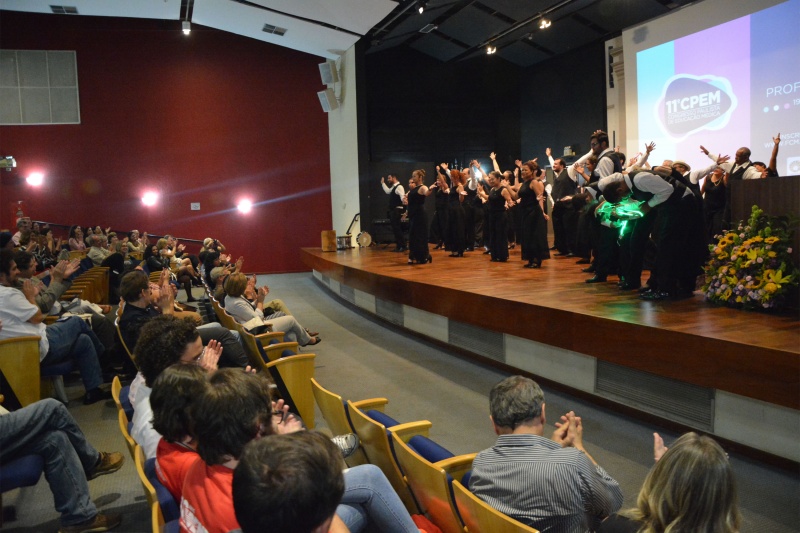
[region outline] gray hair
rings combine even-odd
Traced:
[[[537,383],[531,379],[521,376],[511,376],[497,383],[490,392],[490,410],[494,423],[498,426],[514,429],[522,423],[541,416],[544,399],[543,391]]]

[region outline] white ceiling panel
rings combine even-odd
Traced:
[[[397,2],[389,0],[342,0],[330,1],[308,0],[249,0],[254,4],[258,4],[280,12],[326,23],[363,35],[385,17],[397,6]]]
[[[228,2],[217,0],[195,0],[192,16],[192,22],[199,24],[301,51],[322,57],[334,59],[349,48],[358,40],[360,36],[339,31],[284,15],[235,2]],[[265,23],[288,30],[282,37],[262,31]]]
[[[51,6],[76,7],[79,15],[124,17],[178,20],[180,16],[181,0],[0,0],[0,9],[7,10],[53,14]]]

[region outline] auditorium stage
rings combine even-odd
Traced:
[[[741,311],[707,304],[700,295],[680,301],[649,302],[640,300],[635,292],[619,292],[614,276],[609,283],[585,284],[587,276],[573,258],[553,257],[539,269],[523,269],[518,248],[512,251],[508,263],[494,263],[479,251],[467,252],[465,258],[451,258],[444,252],[432,250],[433,264],[408,265],[405,254],[392,253],[389,248],[373,247],[328,252],[306,247],[302,251],[304,261],[331,290],[357,305],[423,335],[471,351],[488,362],[516,368],[575,389],[606,398],[796,461],[800,460],[797,443],[800,416],[800,322],[796,314],[779,315]],[[740,436],[739,424],[753,414],[767,427],[775,417],[789,423],[790,433],[770,444]],[[492,335],[499,335],[499,348],[490,347]],[[783,450],[793,440],[792,450]]]

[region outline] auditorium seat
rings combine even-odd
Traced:
[[[312,377],[311,381],[313,394],[317,404],[328,427],[334,436],[354,432],[347,411],[347,407],[342,397],[322,387],[316,379]],[[366,410],[373,410],[382,409],[389,401],[385,398],[372,398],[353,402],[358,408]],[[369,462],[360,445],[354,454],[346,459],[346,463],[351,467]]]
[[[466,533],[539,533],[539,531],[520,522],[496,510],[469,491],[466,487],[456,480],[452,483],[454,495],[459,513],[466,527]]]
[[[452,478],[460,479],[471,467],[476,454],[455,456],[431,440],[421,436],[414,436],[407,442],[391,430],[393,440],[395,456],[407,482],[422,512],[445,533],[463,533],[463,525],[458,514],[451,487]],[[410,445],[416,438],[418,447],[425,449],[432,457],[438,456],[443,458],[436,461],[427,460]]]
[[[347,402],[351,422],[355,432],[358,436],[362,447],[370,463],[379,467],[386,476],[410,513],[415,514],[419,512],[418,506],[410,492],[402,473],[393,454],[390,439],[385,425],[371,418],[351,401]],[[405,441],[416,435],[428,436],[428,431],[432,424],[428,420],[392,425],[392,431]]]

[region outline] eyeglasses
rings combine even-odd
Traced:
[[[599,143],[597,142],[593,142],[591,143],[590,144],[591,147],[599,146]]]

